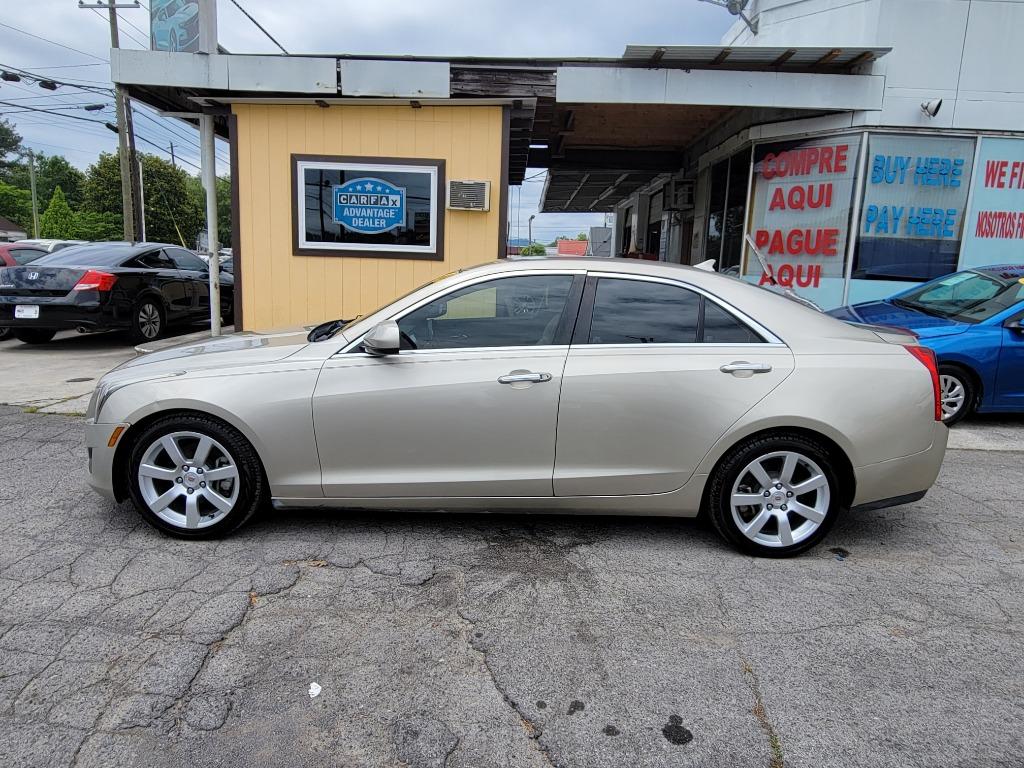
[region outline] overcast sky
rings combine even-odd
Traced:
[[[289,52],[318,53],[521,56],[620,56],[626,44],[716,44],[733,19],[724,9],[696,0],[646,0],[626,4],[609,0],[497,0],[395,0],[373,3],[350,0],[238,0]],[[77,7],[77,0],[6,0],[0,20],[0,64],[86,85],[109,87],[109,27],[105,14]],[[102,151],[116,150],[116,136],[101,124],[114,118],[110,97],[65,87],[51,93],[33,84],[0,82],[0,100],[18,105],[0,104],[0,115],[14,123],[28,146],[48,154],[61,154],[83,169]],[[172,141],[181,166],[195,174],[199,163],[197,131],[177,121],[162,119],[142,108],[136,123],[138,149],[167,157]],[[232,52],[280,53],[278,49],[228,0],[218,0],[219,43]],[[510,192],[510,236],[526,237],[528,216],[537,210],[545,176],[531,170],[532,180]],[[573,235],[601,222],[601,215],[543,214],[534,221],[534,239],[549,241],[559,234]],[[121,10],[121,46],[138,48],[147,47],[148,10]],[[24,110],[28,107],[50,108],[70,106],[62,114],[94,119],[97,123]],[[218,146],[219,174],[227,173],[227,146]],[[109,105],[100,112],[87,112],[80,108],[95,102]]]

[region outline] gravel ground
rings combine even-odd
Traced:
[[[0,410],[0,765],[23,766],[483,766],[845,766],[1021,766],[1024,762],[1024,559],[1020,498],[1024,452],[950,450],[938,485],[922,503],[844,518],[824,545],[793,561],[755,560],[730,551],[700,522],[662,519],[268,512],[231,538],[217,542],[181,543],[151,530],[127,507],[109,505],[87,489],[80,419]]]

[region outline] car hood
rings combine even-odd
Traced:
[[[307,337],[308,329],[298,328],[280,332],[266,333],[246,332],[186,343],[158,351],[146,353],[127,361],[114,369],[118,374],[129,371],[143,376],[164,371],[192,371],[248,365],[277,361],[289,356],[308,345]]]
[[[947,318],[938,317],[895,305],[889,299],[846,306],[831,310],[828,314],[846,321],[865,324],[900,327],[912,330],[921,339],[940,337],[965,332],[971,325]]]

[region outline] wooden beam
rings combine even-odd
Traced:
[[[846,66],[852,68],[868,62],[873,61],[875,57],[873,52],[869,51],[864,51],[849,62]]]
[[[784,64],[797,52],[796,49],[790,48],[778,56],[771,64],[772,67],[780,67]]]
[[[585,173],[581,180],[563,206],[563,211],[568,209],[574,201],[576,197],[586,184],[590,177],[590,173]]]
[[[709,63],[713,66],[722,64],[728,57],[732,53],[732,48],[726,47],[719,52],[719,54]]]
[[[828,64],[842,53],[842,49],[837,48],[830,51],[824,55],[813,64],[813,66],[823,66]]]
[[[607,197],[611,195],[617,187],[629,177],[629,173],[624,173],[617,178],[615,182],[608,187],[593,201],[589,207],[592,211],[597,205],[599,203]]]

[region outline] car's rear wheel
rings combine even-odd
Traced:
[[[15,330],[15,335],[17,339],[27,344],[42,344],[48,342],[53,339],[57,331],[54,329],[29,328]]]
[[[132,311],[132,317],[130,329],[131,341],[136,344],[154,340],[160,336],[164,329],[164,316],[162,308],[155,299],[144,299],[138,303]]]
[[[952,426],[973,412],[976,395],[971,377],[957,366],[941,365],[939,369],[940,389],[940,396],[943,422],[948,426]]]
[[[185,538],[206,538],[225,534],[242,525],[267,499],[267,484],[259,458],[252,446],[238,430],[214,418],[198,415],[172,415],[154,422],[134,438],[125,469],[130,496],[139,513],[152,525],[173,535]]]
[[[816,545],[833,525],[841,507],[838,479],[826,447],[803,435],[782,433],[753,438],[735,447],[721,460],[711,478],[708,497],[708,510],[715,528],[729,542],[742,551],[761,556],[784,557],[798,554]]]

